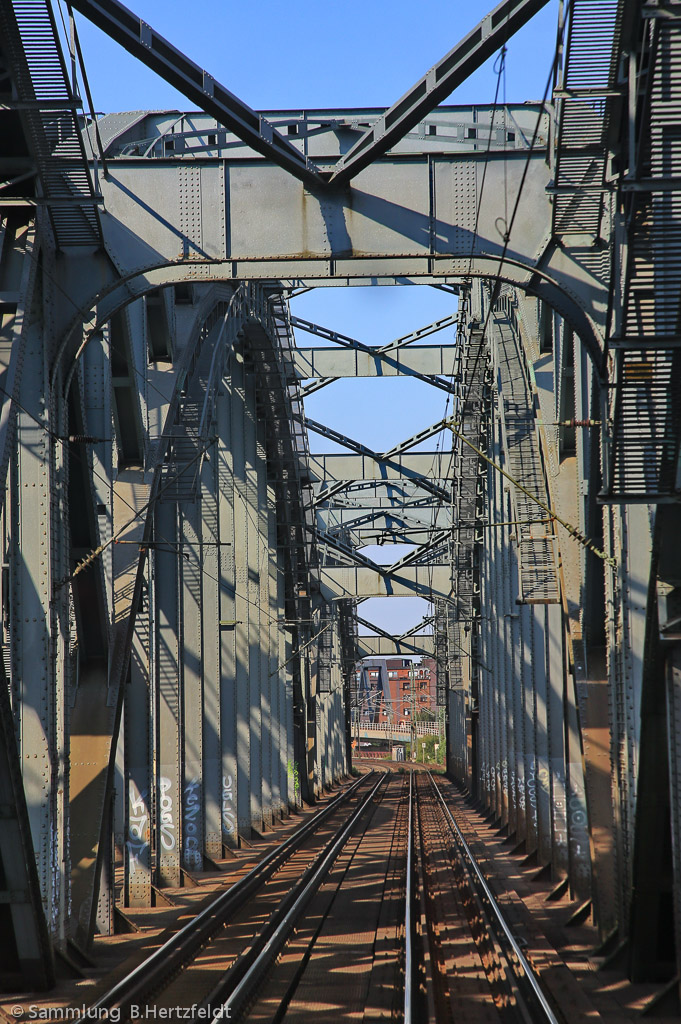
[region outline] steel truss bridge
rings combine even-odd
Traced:
[[[545,866],[591,907],[606,949],[619,949],[633,979],[674,977],[681,955],[681,632],[679,517],[681,222],[681,4],[676,0],[572,0],[561,13],[552,87],[545,103],[473,107],[437,106],[542,7],[545,0],[504,0],[390,109],[257,113],[116,0],[72,0],[72,6],[185,94],[194,113],[141,111],[94,117],[81,70],[73,80],[49,0],[0,0],[0,438],[2,582],[0,721],[0,917],[5,981],[33,988],[52,984],[55,954],[115,927],[114,848],[124,859],[122,906],[151,906],[155,890],[182,877],[347,771],[354,665],[364,655],[434,653],[447,721],[448,770]],[[450,415],[384,453],[305,417],[304,398],[339,379],[399,375],[424,381],[449,401]],[[293,317],[288,300],[308,287],[357,283],[423,285],[459,295],[458,312],[381,347]],[[396,639],[359,618],[358,606],[368,597],[409,594],[432,601],[432,621]],[[376,540],[411,543],[411,553],[386,566],[361,552]],[[343,454],[310,455],[311,433],[336,441]]]

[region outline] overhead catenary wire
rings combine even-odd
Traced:
[[[467,446],[524,494],[534,502],[554,520],[560,524],[566,531],[584,547],[612,567],[617,567],[617,561],[605,552],[592,540],[579,531],[579,529],[559,515],[545,502],[529,490],[514,477],[472,442],[460,431],[452,418],[448,424],[449,429]]]

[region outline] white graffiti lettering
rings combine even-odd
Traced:
[[[183,853],[185,865],[191,868],[200,868],[202,864],[201,846],[199,833],[200,823],[201,800],[200,781],[195,778],[185,783],[184,794],[184,817],[183,824],[184,846]]]
[[[148,858],[143,856],[149,847],[148,832],[149,815],[147,805],[147,792],[144,791],[136,795],[134,789],[131,789],[129,802],[128,833],[126,844],[128,855],[128,869],[131,875],[141,871],[148,871]]]
[[[162,776],[159,780],[160,802],[161,845],[165,851],[173,851],[176,847],[175,823],[173,817],[173,807],[172,798],[169,791],[171,789],[172,783],[170,779]]]
[[[233,779],[231,775],[223,776],[222,781],[222,823],[223,829],[227,836],[233,837],[236,830],[236,817],[233,806],[234,802],[234,792]]]

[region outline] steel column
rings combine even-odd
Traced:
[[[569,862],[567,819],[565,741],[565,695],[562,609],[560,605],[545,605],[546,635],[547,639],[548,705],[549,758],[552,816],[552,861],[553,869],[559,878],[568,874]]]
[[[177,886],[181,885],[181,830],[182,788],[180,676],[180,606],[178,556],[178,509],[173,501],[159,501],[155,511],[155,539],[153,593],[155,612],[156,760],[156,877],[158,885]]]
[[[201,540],[202,510],[198,495],[194,501],[183,501],[180,506],[180,535],[179,563],[181,595],[181,718],[180,745],[182,760],[182,867],[189,870],[201,870],[203,866],[204,824],[203,769],[203,733],[204,711],[203,705],[202,638],[201,634],[203,589]]]
[[[222,829],[221,822],[222,788],[221,751],[222,727],[220,716],[220,657],[221,633],[218,625],[220,618],[220,577],[219,468],[219,439],[210,447],[202,464],[201,477],[202,542],[201,546],[202,574],[202,599],[201,610],[203,703],[203,730],[202,773],[204,808],[204,853],[213,859],[222,857]]]
[[[220,389],[216,400],[218,443],[215,451],[217,463],[217,493],[219,528],[219,615],[218,630],[220,657],[220,682],[219,699],[221,759],[221,825],[222,845],[233,849],[238,843],[237,723],[236,590],[235,478],[232,436],[234,395],[233,388],[225,386]]]
[[[48,393],[43,337],[38,324],[26,329],[26,345],[16,429],[16,451],[11,470],[11,539],[10,556],[13,705],[28,814],[44,909],[52,939],[65,939],[66,922],[63,909],[68,868],[63,804],[68,795],[66,769],[63,676],[57,664],[57,646],[51,639],[52,564],[54,559],[51,510],[52,500],[49,428],[49,414],[44,396]]]

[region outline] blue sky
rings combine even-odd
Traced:
[[[132,10],[255,110],[387,106],[394,102],[495,5],[477,0],[422,0],[418,2],[371,0],[299,0],[294,4],[277,0],[255,0],[249,4],[194,0],[190,3],[164,0],[133,0]],[[306,414],[375,448],[382,451],[440,418],[445,413],[445,395],[413,380],[340,380],[306,401]],[[456,299],[428,287],[321,288],[294,299],[294,313],[371,344],[380,344],[455,311]],[[192,109],[186,99],[77,14],[77,22],[95,106],[101,112],[146,109]],[[508,44],[503,98],[513,103],[542,98],[554,54],[558,0],[552,0]],[[367,602],[359,613],[401,633],[426,612],[425,602],[410,598]],[[448,99],[453,103],[491,103],[497,82],[492,58]],[[318,452],[335,450],[335,446],[312,434],[311,449]],[[383,550],[380,561],[393,561],[400,552]],[[299,334],[299,344],[316,344],[308,335]],[[436,438],[424,445],[434,449]]]
[[[190,3],[165,0],[132,0],[133,11],[256,110],[329,106],[388,106],[495,6],[479,0],[411,0],[325,0],[297,0],[296,4],[279,0],[256,0],[246,3],[194,0]],[[187,101],[77,14],[77,21],[95,104],[102,111],[160,108],[187,108]],[[506,75],[507,101],[540,100],[554,52],[557,0],[552,0],[509,42]],[[489,102],[494,98],[495,82],[491,61],[458,89],[451,102]]]

